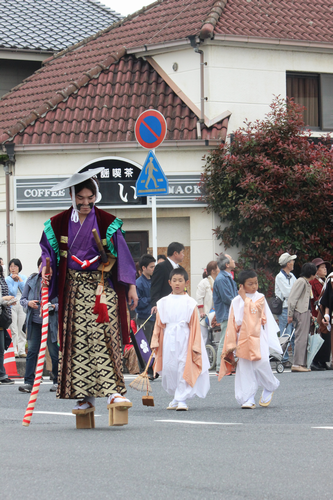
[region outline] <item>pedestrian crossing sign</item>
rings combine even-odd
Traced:
[[[136,182],[136,194],[138,197],[147,196],[160,196],[169,194],[169,189],[168,180],[163,171],[153,151],[149,151],[147,157],[143,166],[140,174]]]

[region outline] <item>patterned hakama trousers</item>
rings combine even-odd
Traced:
[[[114,393],[126,394],[126,390],[122,372],[122,361],[118,313],[118,299],[116,294],[109,284],[107,277],[109,273],[104,273],[105,289],[110,323],[102,324],[96,322],[97,315],[93,314],[96,297],[96,290],[102,274],[98,271],[82,272],[68,269],[66,279],[64,294],[63,325],[63,342],[62,349],[59,353],[59,368],[57,398],[72,399],[84,398],[85,396],[106,397]]]

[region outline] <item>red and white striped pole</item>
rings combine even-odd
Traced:
[[[48,286],[50,275],[50,259],[46,258],[46,267],[45,278],[42,278],[41,300],[42,306],[42,320],[41,343],[36,370],[35,378],[33,387],[25,414],[22,423],[23,426],[29,426],[37,398],[42,377],[45,357],[48,332],[49,313],[48,308]]]

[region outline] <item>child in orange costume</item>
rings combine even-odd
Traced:
[[[157,312],[155,326],[150,348],[155,349],[156,356],[154,366],[154,372],[162,375],[162,386],[167,393],[173,396],[173,400],[168,405],[167,410],[188,411],[187,400],[196,396],[205,398],[210,387],[209,374],[209,363],[207,353],[202,338],[196,301],[184,291],[189,282],[187,272],[182,267],[171,270],[169,283],[172,289],[172,293],[157,302]]]
[[[231,303],[228,323],[223,350],[219,375],[219,380],[230,371],[230,367],[234,362],[234,353],[238,358],[235,380],[235,398],[243,408],[255,408],[255,396],[259,386],[263,386],[263,392],[259,404],[261,406],[268,406],[271,402],[273,393],[278,387],[280,383],[273,375],[269,361],[269,347],[282,354],[281,348],[277,335],[278,327],[263,295],[258,292],[258,278],[254,270],[241,271],[238,277],[240,285],[239,294]]]

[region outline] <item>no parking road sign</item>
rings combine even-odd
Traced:
[[[168,184],[168,180],[165,175],[153,151],[150,151],[146,159],[136,183],[136,196],[160,196],[168,194],[169,190]]]
[[[164,117],[159,111],[155,110],[146,110],[139,116],[136,122],[135,127],[135,134],[137,142],[143,147],[147,149],[153,149],[157,147],[162,143],[165,138],[167,130],[167,126],[166,121]]]

